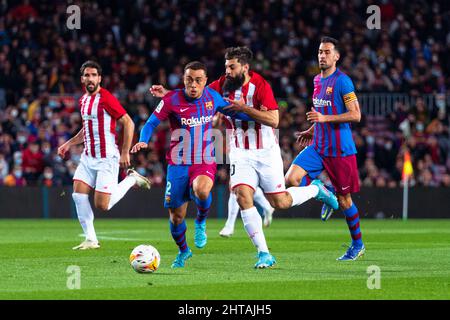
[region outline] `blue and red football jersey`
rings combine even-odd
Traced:
[[[314,79],[314,83],[313,104],[316,111],[326,115],[335,115],[342,114],[348,111],[345,104],[357,99],[354,90],[354,86],[350,78],[338,69],[327,78],[322,78],[320,74],[316,75]],[[320,155],[327,157],[345,157],[356,153],[356,148],[353,140],[350,123],[316,123],[314,129],[313,146]]]
[[[171,131],[171,137],[170,148],[166,154],[166,158],[169,164],[179,164],[183,165],[198,164],[207,164],[215,162],[215,155],[213,139],[214,133],[212,123],[214,114],[218,111],[223,112],[223,108],[229,105],[222,97],[219,93],[209,87],[205,87],[202,96],[197,99],[191,99],[185,94],[184,89],[173,90],[164,97],[153,113],[160,121],[169,119]]]

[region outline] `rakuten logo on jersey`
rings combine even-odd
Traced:
[[[200,126],[207,123],[212,121],[213,117],[212,115],[208,116],[202,116],[199,118],[193,118],[195,117],[187,118],[181,118],[181,124],[187,126],[191,127]]]
[[[314,106],[319,107],[332,106],[332,104],[330,100],[314,98],[313,101]]]

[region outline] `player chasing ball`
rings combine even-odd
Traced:
[[[272,89],[265,79],[255,72],[249,70],[253,53],[245,47],[227,48],[225,56],[225,74],[207,87],[219,92],[230,105],[223,110],[238,113],[243,113],[249,116],[250,120],[237,119],[227,116],[227,120],[233,132],[230,151],[230,182],[232,191],[236,194],[244,226],[251,240],[258,252],[258,259],[254,268],[268,268],[273,266],[276,262],[275,258],[270,254],[262,227],[262,220],[253,202],[254,193],[258,186],[262,188],[271,206],[280,209],[285,209],[299,205],[312,198],[316,198],[334,208],[338,209],[338,203],[336,197],[326,189],[320,180],[314,180],[309,186],[301,187],[296,186],[286,189],[280,149],[275,132],[279,121],[278,106],[273,95]],[[168,91],[161,86],[153,86],[150,90],[154,96],[163,97]]]
[[[82,119],[82,128],[77,134],[58,148],[58,154],[63,160],[72,146],[84,143],[84,147],[79,164],[73,178],[73,190],[72,197],[74,201],[78,218],[86,239],[79,245],[72,249],[77,250],[95,249],[100,247],[94,227],[94,215],[89,199],[90,192],[94,189],[94,206],[101,211],[108,211],[136,184],[142,188],[150,189],[150,182],[133,170],[129,168],[127,177],[118,183],[119,166],[126,169],[130,164],[130,157],[129,152],[134,132],[134,123],[119,102],[110,92],[100,86],[102,75],[102,70],[99,64],[93,61],[86,61],[81,67],[81,82],[85,89],[85,94],[78,100]],[[120,153],[116,141],[116,121],[123,125],[123,144]]]
[[[168,208],[170,232],[179,249],[177,256],[172,264],[172,268],[181,268],[185,266],[186,260],[192,257],[192,252],[187,243],[185,234],[187,229],[185,218],[188,201],[193,200],[197,206],[197,217],[195,221],[195,233],[194,240],[196,247],[202,248],[207,244],[206,220],[212,201],[211,190],[214,184],[216,169],[212,122],[214,114],[218,111],[224,113],[228,113],[223,109],[230,104],[224,100],[220,94],[210,88],[205,88],[207,81],[207,72],[206,67],[203,63],[194,61],[189,63],[185,66],[183,79],[185,88],[172,91],[163,98],[140,132],[139,142],[133,146],[131,152],[135,153],[146,148],[154,130],[160,122],[169,119],[171,128],[171,145],[166,157],[168,162],[166,187],[164,207]],[[249,116],[238,113],[232,116],[243,120],[251,120]]]

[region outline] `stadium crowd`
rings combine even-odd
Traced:
[[[359,1],[330,2],[323,0],[245,1],[239,0],[167,1],[163,0],[123,2],[117,1],[80,1],[81,15],[81,30],[69,30],[66,25],[67,2],[24,1],[20,3],[4,1],[0,3],[0,185],[11,186],[36,185],[69,185],[82,151],[83,146],[75,147],[64,161],[56,155],[56,147],[80,130],[81,121],[76,102],[81,93],[79,68],[84,61],[93,58],[103,66],[103,86],[118,97],[140,129],[159,101],[147,93],[151,84],[163,84],[170,89],[181,86],[183,65],[193,58],[207,63],[210,81],[223,73],[225,47],[247,45],[254,51],[253,70],[263,75],[271,84],[280,106],[280,143],[286,170],[299,151],[294,132],[308,129],[305,113],[311,107],[312,79],[319,72],[317,64],[317,46],[321,35],[334,36],[340,40],[342,50],[339,67],[352,78],[357,92],[403,92],[415,98],[410,106],[399,102],[392,114],[363,115],[362,122],[353,126],[362,186],[395,187],[400,186],[404,150],[410,149],[414,166],[414,185],[450,187],[450,150],[448,105],[450,60],[447,49],[450,45],[449,11],[444,11],[447,1],[381,1],[382,30],[369,30],[366,26],[366,3]],[[151,151],[136,155],[133,162],[137,170],[151,179],[154,185],[164,185],[165,153],[168,137],[168,124],[162,124],[153,138]],[[216,179],[220,183],[228,183],[227,166],[221,166]],[[436,95],[434,104],[425,104],[422,94]]]

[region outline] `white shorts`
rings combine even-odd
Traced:
[[[106,158],[99,159],[87,156],[83,153],[81,157],[80,162],[75,172],[73,179],[75,181],[80,181],[86,184],[97,192],[111,194],[114,186],[118,184],[119,164],[119,158],[115,156]]]
[[[252,188],[256,191],[257,187],[261,187],[265,194],[273,194],[285,192],[285,182],[283,166],[279,145],[274,145],[271,149],[249,150],[236,148],[231,150],[229,155],[230,159],[230,184],[232,190],[239,185],[246,185]]]

